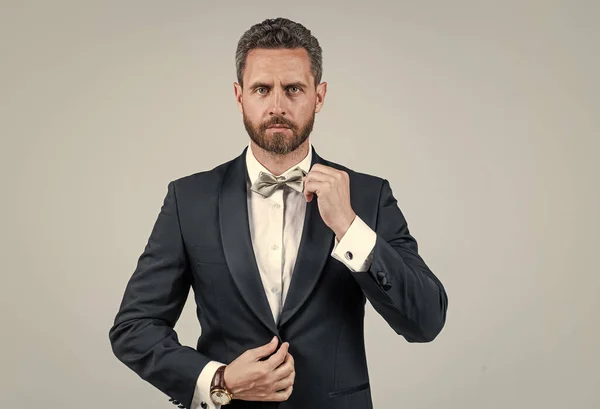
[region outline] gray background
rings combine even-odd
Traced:
[[[366,320],[366,342],[375,408],[591,408],[600,406],[599,296],[598,139],[600,128],[598,2],[572,1],[302,2],[212,2],[137,1],[3,1],[0,16],[0,97],[2,213],[2,314],[0,406],[47,408],[171,408],[168,397],[137,377],[112,355],[107,335],[127,283],[157,217],[169,180],[211,168],[240,154],[248,140],[233,95],[235,45],[244,30],[267,17],[286,16],[307,25],[324,48],[324,80],[329,83],[324,109],[318,114],[311,142],[323,157],[388,179],[427,263],[446,286],[450,300],[446,327],[432,344],[410,344],[394,333],[369,305]],[[176,327],[183,344],[194,345],[200,330],[190,301]]]

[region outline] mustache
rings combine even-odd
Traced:
[[[295,129],[295,124],[292,122],[284,118],[280,117],[275,117],[270,120],[262,124],[261,127],[264,130],[270,126],[277,125],[282,125],[287,127],[291,129]]]

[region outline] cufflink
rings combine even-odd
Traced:
[[[382,285],[386,285],[387,284],[387,280],[386,273],[384,272],[377,272],[377,278],[378,282]]]
[[[390,288],[391,290],[391,284],[389,284],[386,273],[384,272],[376,272],[377,280],[381,286],[385,291],[388,291]]]
[[[345,254],[345,258],[348,260],[352,260],[353,256],[352,252],[348,251]]]

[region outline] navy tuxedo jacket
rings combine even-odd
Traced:
[[[280,343],[288,341],[290,354],[294,357],[296,374],[293,392],[285,402],[255,402],[234,399],[227,408],[331,409],[372,409],[371,394],[363,336],[364,308],[367,299],[395,332],[410,342],[431,342],[445,325],[448,300],[444,287],[419,255],[417,243],[412,236],[387,180],[354,171],[320,157],[313,148],[312,166],[317,163],[346,171],[350,178],[351,205],[356,214],[377,233],[371,268],[366,272],[353,272],[330,255],[334,244],[334,233],[321,219],[316,198],[308,202],[300,246],[289,289],[278,325],[274,321],[262,284],[253,251],[249,227],[246,190],[246,148],[238,157],[213,169],[181,178],[169,183],[165,199],[146,246],[129,281],[109,336],[115,356],[142,378],[166,394],[180,407],[190,408],[197,379],[205,364],[212,359],[228,364],[248,349],[266,344],[276,335]],[[195,348],[180,345],[174,328],[192,287],[202,333]]]

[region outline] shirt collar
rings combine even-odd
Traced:
[[[256,158],[253,153],[251,147],[251,143],[249,143],[248,148],[246,154],[246,163],[248,172],[248,176],[252,185],[258,178],[261,171],[266,173],[273,174],[265,168]],[[312,146],[309,141],[309,151],[305,158],[300,162],[292,166],[284,172],[281,176],[285,175],[293,169],[299,167],[307,173],[309,171],[312,160]]]

